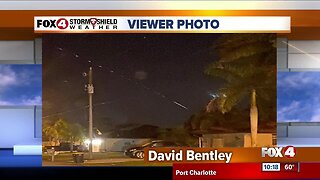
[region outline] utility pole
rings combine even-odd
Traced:
[[[93,136],[93,121],[92,108],[93,110],[92,102],[92,98],[94,91],[92,73],[92,67],[89,68],[88,78],[89,82],[88,83],[87,89],[89,97],[89,129],[89,137],[90,141],[89,148],[89,159],[93,159],[93,150],[92,146]]]

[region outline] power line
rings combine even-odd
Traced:
[[[59,112],[47,115],[42,117],[43,119],[52,117],[60,115],[69,113],[78,111],[89,108],[89,105],[85,105],[87,106],[83,106],[78,108],[74,108],[72,109]],[[113,101],[108,102],[106,101],[104,102],[93,104],[94,107],[99,106],[111,104]]]

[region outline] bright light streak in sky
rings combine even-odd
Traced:
[[[179,106],[185,109],[189,109],[187,107],[175,101],[172,103],[174,103]]]

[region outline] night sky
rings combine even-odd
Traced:
[[[44,118],[53,119],[61,117],[73,122],[78,122],[87,126],[87,111],[85,107],[88,103],[88,96],[84,89],[87,79],[81,74],[88,71],[89,67],[93,66],[93,80],[95,91],[93,99],[94,109],[94,125],[97,127],[108,124],[121,124],[126,123],[155,125],[161,127],[175,127],[181,125],[193,114],[204,108],[211,98],[210,93],[215,91],[222,85],[222,81],[204,75],[204,70],[206,66],[217,59],[212,46],[220,35],[216,34],[51,34],[43,36],[43,114]]]

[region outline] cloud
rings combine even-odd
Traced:
[[[11,102],[5,101],[0,100],[0,106],[9,106],[13,105]]]
[[[309,121],[312,122],[320,122],[320,114],[312,116],[311,120]]]
[[[21,103],[21,105],[42,105],[42,97],[40,96],[36,96],[36,97],[28,99],[23,99]]]
[[[29,66],[25,65],[0,65],[0,90],[4,90],[9,89],[14,86],[27,86],[32,85],[32,84],[41,82],[42,79],[41,74],[37,74],[36,67]],[[15,69],[17,67],[20,69]]]
[[[278,119],[281,120],[285,120],[289,118],[286,118],[296,113],[300,108],[300,102],[296,101],[292,101],[290,105],[282,107],[277,111],[278,115]]]
[[[320,105],[317,106],[319,107],[314,107],[313,110],[313,114],[311,118],[310,119],[311,122],[320,122]]]
[[[0,65],[0,105],[42,105],[42,99],[40,95],[39,97],[39,92],[41,92],[41,85],[42,81],[41,70],[41,66],[19,65]]]
[[[279,73],[278,78],[278,83],[277,81],[278,87],[293,88],[298,89],[302,89],[306,87],[304,86],[311,86],[315,85],[320,86],[320,78],[319,73],[315,72],[281,72],[283,73]]]
[[[17,75],[19,79],[19,84],[22,86],[28,86],[33,84],[38,83],[42,81],[42,75],[40,74],[36,74],[38,73],[34,71],[35,69],[36,68],[29,69],[31,68],[25,68],[21,70],[22,71],[17,72]]]
[[[36,97],[28,98],[23,98],[17,101],[17,100],[8,101],[4,100],[0,100],[0,106],[29,106],[42,105],[42,97],[40,96],[34,96]]]
[[[318,92],[320,87],[320,72],[283,72],[278,74],[278,111],[277,113],[279,121],[294,122],[320,122],[320,93]]]
[[[292,119],[290,120],[284,120],[280,122],[305,122],[303,120],[297,119]]]
[[[298,109],[300,104],[300,102],[294,101],[288,106],[283,107],[277,112],[280,113],[289,113]]]
[[[3,90],[10,87],[10,86],[15,85],[18,83],[18,78],[16,73],[12,70],[11,66],[5,65],[0,65],[0,90]]]

